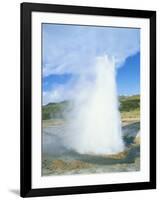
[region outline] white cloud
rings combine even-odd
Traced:
[[[140,47],[140,36],[139,29],[123,28],[95,27],[60,25],[44,25],[43,50],[43,61],[44,76],[47,76],[51,74],[62,74],[66,73],[79,74],[89,72],[92,70],[92,66],[94,62],[96,57],[104,54],[108,54],[114,56],[118,67],[124,62],[127,57],[132,55],[138,52]]]
[[[43,104],[46,104],[50,102],[56,102],[71,98],[78,94],[79,90],[83,91],[83,87],[87,87],[88,82],[86,80],[93,76],[92,75],[95,61],[97,57],[102,55],[107,54],[114,57],[116,62],[116,66],[119,67],[125,62],[126,58],[139,52],[140,48],[140,29],[123,28],[95,27],[86,26],[52,25],[44,24],[43,29],[43,78],[53,74],[55,75],[72,74],[73,76],[78,74],[77,83],[71,80],[66,84],[54,84],[51,90],[47,91],[43,91]]]
[[[76,87],[78,84],[77,85],[75,79],[70,79],[70,81],[69,81],[65,84],[54,84],[50,90],[44,91],[43,92],[43,105],[45,105],[51,102],[57,102],[64,101],[64,100],[72,98],[74,96],[77,89]]]

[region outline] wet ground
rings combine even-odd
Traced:
[[[115,172],[140,171],[140,143],[135,143],[135,139],[140,128],[140,122],[134,122],[129,124],[122,127],[123,133],[123,137],[126,147],[125,151],[120,153],[116,155],[108,155],[110,156],[102,155],[96,155],[80,154],[76,152],[65,147],[65,138],[67,138],[66,128],[66,124],[61,124],[47,127],[43,128],[42,164],[42,175],[53,175],[76,174],[81,174],[100,173]]]

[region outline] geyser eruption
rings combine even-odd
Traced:
[[[116,79],[115,66],[114,59],[109,57],[106,55],[96,59],[96,63],[94,67],[95,76],[94,83],[89,87],[84,88],[83,91],[77,94],[78,98],[76,99],[78,103],[75,110],[76,114],[75,118],[72,123],[70,130],[73,133],[71,137],[69,142],[71,148],[82,154],[101,154],[105,155],[110,154],[114,154],[124,151],[124,146],[122,138],[120,114],[118,108],[118,98],[116,88]]]

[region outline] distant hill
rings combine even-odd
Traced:
[[[140,109],[140,95],[135,95],[131,96],[121,96],[119,97],[120,105],[120,110],[121,112],[128,111],[126,112],[132,111],[136,109]]]
[[[64,119],[66,115],[66,112],[69,112],[72,108],[72,102],[68,101],[62,101],[64,102],[54,103],[50,103],[42,107],[42,118],[43,120],[54,119]],[[140,96],[138,95],[134,95],[132,96],[119,96],[119,99],[120,105],[119,109],[122,115],[123,116],[127,116],[128,118],[128,113],[136,115],[139,115],[140,107]]]
[[[70,102],[68,101],[62,101],[64,102],[54,103],[48,103],[48,104],[43,106],[42,109],[42,118],[43,120],[50,119],[55,119],[53,118],[59,119],[64,118],[65,113],[68,108],[69,110],[70,104]]]

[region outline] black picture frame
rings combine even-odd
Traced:
[[[20,157],[21,161],[20,186],[20,195],[24,197],[45,196],[54,195],[79,194],[84,193],[94,193],[105,192],[124,191],[133,190],[152,189],[156,189],[156,11],[135,10],[92,7],[75,6],[65,5],[39,4],[35,3],[22,3],[21,6],[21,136]],[[70,13],[77,14],[97,15],[102,16],[112,16],[127,17],[142,18],[146,18],[150,20],[150,182],[139,182],[115,184],[97,185],[80,186],[65,187],[47,188],[42,188],[32,189],[31,184],[32,186],[31,154],[32,150],[31,141],[31,136],[32,134],[31,129],[32,125],[31,121],[32,117],[32,113],[31,92],[32,88],[31,73],[31,59],[32,61],[31,52],[32,39],[31,36],[31,15],[33,11],[42,12]]]

